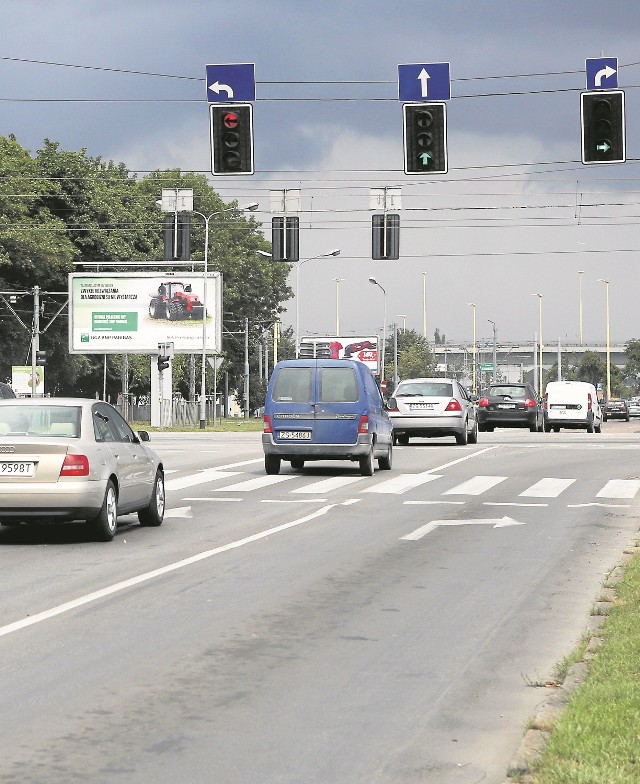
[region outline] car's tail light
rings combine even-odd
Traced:
[[[462,411],[462,408],[458,400],[454,399],[451,399],[447,406],[446,405],[445,411]]]
[[[525,409],[526,408],[534,408],[536,407],[536,403],[533,399],[527,398],[524,402]]]
[[[273,432],[272,428],[271,419],[269,415],[265,415],[263,421],[263,433],[271,434]]]
[[[362,415],[359,422],[358,431],[359,434],[367,434],[369,431],[369,421],[368,416]]]
[[[592,398],[590,392],[588,395],[588,410],[591,410],[592,408]]]
[[[545,392],[543,406],[544,406],[544,410],[548,410],[548,394],[546,393]]]
[[[60,477],[67,476],[89,476],[89,460],[85,455],[67,454],[62,465],[60,472]]]
[[[489,400],[487,397],[483,397],[479,399],[478,403],[479,407],[489,407],[490,403],[489,404]]]

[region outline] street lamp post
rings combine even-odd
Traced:
[[[403,325],[402,329],[403,333],[406,332],[406,323],[407,315],[405,314],[397,314],[397,318],[401,318],[403,321]]]
[[[493,364],[493,384],[497,384],[497,330],[495,321],[488,319],[488,322],[492,324],[493,332],[493,358],[492,356]]]
[[[344,278],[335,278],[336,288],[336,333],[335,331],[336,336],[340,336],[340,320],[339,297],[340,283],[344,281]]]
[[[427,273],[422,271],[423,281],[423,334],[425,339],[428,343],[427,334]]]
[[[473,332],[472,355],[472,391],[474,395],[477,390],[477,351],[476,328],[476,309],[477,307],[475,303],[466,303],[473,308]]]
[[[536,293],[531,295],[538,297],[539,311],[539,333],[538,337],[539,345],[538,374],[539,375],[538,382],[538,395],[543,396],[543,340],[542,321],[542,303],[543,295],[540,293]]]
[[[610,281],[607,279],[597,279],[605,284],[606,324],[606,373],[607,395],[607,400],[611,399],[611,373],[610,350],[610,318],[609,295],[609,287]]]
[[[584,271],[580,270],[578,271],[579,281],[579,340],[581,347],[583,344],[583,309],[582,288],[582,284]]]
[[[383,381],[385,377],[385,361],[386,339],[387,306],[387,297],[386,290],[378,282],[375,277],[369,277],[368,279],[371,284],[377,286],[382,290],[384,299],[383,324],[382,346],[381,359],[381,369],[380,380]]]
[[[342,249],[333,249],[333,250],[310,257],[299,260],[296,264],[295,304],[295,343],[296,359],[299,355],[299,344],[300,340],[299,329],[299,307],[300,297],[299,278],[300,266],[306,262],[320,258],[331,257],[335,257],[340,255]],[[257,250],[258,254],[272,259],[272,255],[266,251],[261,250]]]
[[[209,228],[211,218],[226,212],[234,210],[243,211],[245,210],[254,211],[258,208],[259,204],[255,202],[236,207],[231,207],[206,215],[197,211],[193,211],[193,215],[197,215],[203,219],[205,224],[204,256],[203,275],[203,322],[202,337],[201,382],[199,411],[200,429],[206,429],[206,361],[207,333],[207,294],[208,272]]]

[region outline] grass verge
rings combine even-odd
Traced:
[[[186,433],[213,432],[261,432],[263,428],[263,422],[262,418],[252,418],[248,419],[240,418],[221,418],[217,420],[215,429],[212,424],[201,430],[199,425],[188,427],[184,426],[174,427],[151,427],[148,421],[138,421],[130,422],[131,427],[135,430],[146,430],[149,432],[182,432]]]
[[[625,567],[624,575],[617,588],[617,599],[605,623],[602,634],[604,640],[591,661],[586,681],[573,693],[568,706],[555,726],[541,760],[531,772],[534,784],[637,784],[640,780],[640,557],[636,556]]]

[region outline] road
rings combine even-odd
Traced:
[[[168,513],[161,529],[139,528],[134,517],[122,517],[117,536],[109,545],[85,541],[81,526],[27,527],[0,529],[0,561],[3,589],[0,604],[0,780],[5,784],[131,783],[310,784],[499,784],[536,705],[550,693],[541,684],[580,638],[603,579],[638,528],[640,423],[608,422],[600,435],[506,431],[480,435],[479,444],[460,448],[449,439],[419,441],[394,449],[394,469],[361,478],[355,463],[320,463],[295,473],[287,464],[279,476],[265,476],[258,434],[152,435],[167,468]]]

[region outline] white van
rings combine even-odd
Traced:
[[[602,414],[594,385],[585,382],[569,381],[548,382],[544,397],[544,428],[546,432],[552,431],[559,432],[560,428],[584,428],[590,433],[601,433]]]

